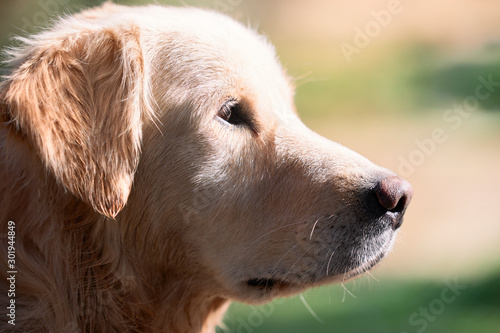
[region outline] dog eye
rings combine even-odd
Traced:
[[[218,117],[225,121],[226,122],[233,125],[239,125],[245,123],[245,122],[241,115],[241,108],[237,101],[235,100],[230,100],[223,104],[218,113]]]

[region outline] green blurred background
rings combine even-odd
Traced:
[[[416,192],[392,254],[370,274],[350,283],[314,289],[299,296],[258,307],[239,304],[232,305],[219,332],[420,332],[500,332],[500,2],[496,0],[379,1],[286,0],[158,0],[161,4],[202,6],[225,12],[265,34],[276,46],[280,59],[297,82],[296,104],[303,121],[314,130],[359,152],[378,164],[399,172],[412,183]],[[48,25],[61,13],[71,13],[102,2],[71,0],[19,0],[0,3],[0,44],[15,45],[12,36],[31,34]],[[152,3],[147,1],[114,1],[125,4]]]

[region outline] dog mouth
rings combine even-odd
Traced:
[[[264,292],[269,291],[276,290],[285,291],[290,289],[295,285],[279,278],[252,278],[247,280],[246,280],[245,284],[250,288],[259,290]]]
[[[386,257],[390,245],[386,244],[384,247],[371,256],[365,258],[362,262],[355,261],[351,258],[347,259],[344,268],[340,267],[331,274],[325,274],[323,271],[314,273],[310,272],[304,275],[302,279],[293,278],[293,283],[289,278],[276,276],[270,277],[253,277],[246,280],[242,283],[245,287],[263,294],[293,294],[299,291],[312,287],[339,282],[346,282],[355,278],[369,271]],[[392,240],[387,243],[392,243]],[[321,262],[318,262],[320,267]]]
[[[346,282],[347,281],[357,277],[367,272],[375,266],[385,257],[385,253],[380,253],[378,256],[354,268],[347,268],[343,274],[336,274],[328,276],[319,277],[298,283],[294,283],[277,277],[267,278],[260,277],[256,278],[250,278],[243,283],[246,287],[259,292],[263,294],[267,294],[271,292],[276,293],[292,293],[296,290],[304,289],[327,283],[332,283],[338,281]]]
[[[245,295],[255,301],[265,301],[277,297],[286,297],[298,294],[310,288],[337,283],[344,283],[360,276],[369,271],[386,257],[392,247],[396,234],[390,229],[380,230],[367,239],[354,238],[349,244],[343,243],[344,247],[338,247],[332,248],[331,241],[329,246],[316,251],[310,252],[310,256],[304,255],[298,260],[293,257],[283,260],[280,266],[273,265],[271,269],[262,269],[256,270],[239,281],[236,287],[239,295]],[[293,265],[286,265],[287,262],[293,262]],[[338,254],[333,257],[333,253]]]

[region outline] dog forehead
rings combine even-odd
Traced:
[[[168,7],[153,14],[156,19],[145,26],[146,51],[158,78],[158,84],[181,84],[190,88],[191,93],[204,95],[217,94],[242,96],[238,95],[268,96],[275,101],[282,99],[291,100],[293,96],[290,82],[276,56],[274,48],[263,36],[224,15],[211,11],[189,8],[174,8]]]
[[[207,56],[213,55],[220,57],[227,53],[230,58],[243,60],[245,63],[262,62],[277,64],[273,46],[267,40],[252,29],[244,26],[228,16],[209,10],[185,7],[159,7],[159,10],[151,11],[152,7],[143,7],[146,18],[145,27],[151,27],[157,38],[156,42],[162,43],[172,41],[193,49],[194,55]],[[149,16],[154,16],[157,20],[149,20]]]

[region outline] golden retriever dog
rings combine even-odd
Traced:
[[[413,192],[408,182],[348,149],[315,134],[303,125],[294,109],[292,84],[277,60],[273,47],[260,35],[223,15],[200,9],[153,6],[131,7],[108,4],[59,20],[54,27],[34,37],[23,39],[23,46],[10,49],[10,72],[0,86],[0,182],[1,282],[2,332],[213,332],[231,300],[255,304],[298,293],[315,286],[348,280],[370,269],[389,252]]]

